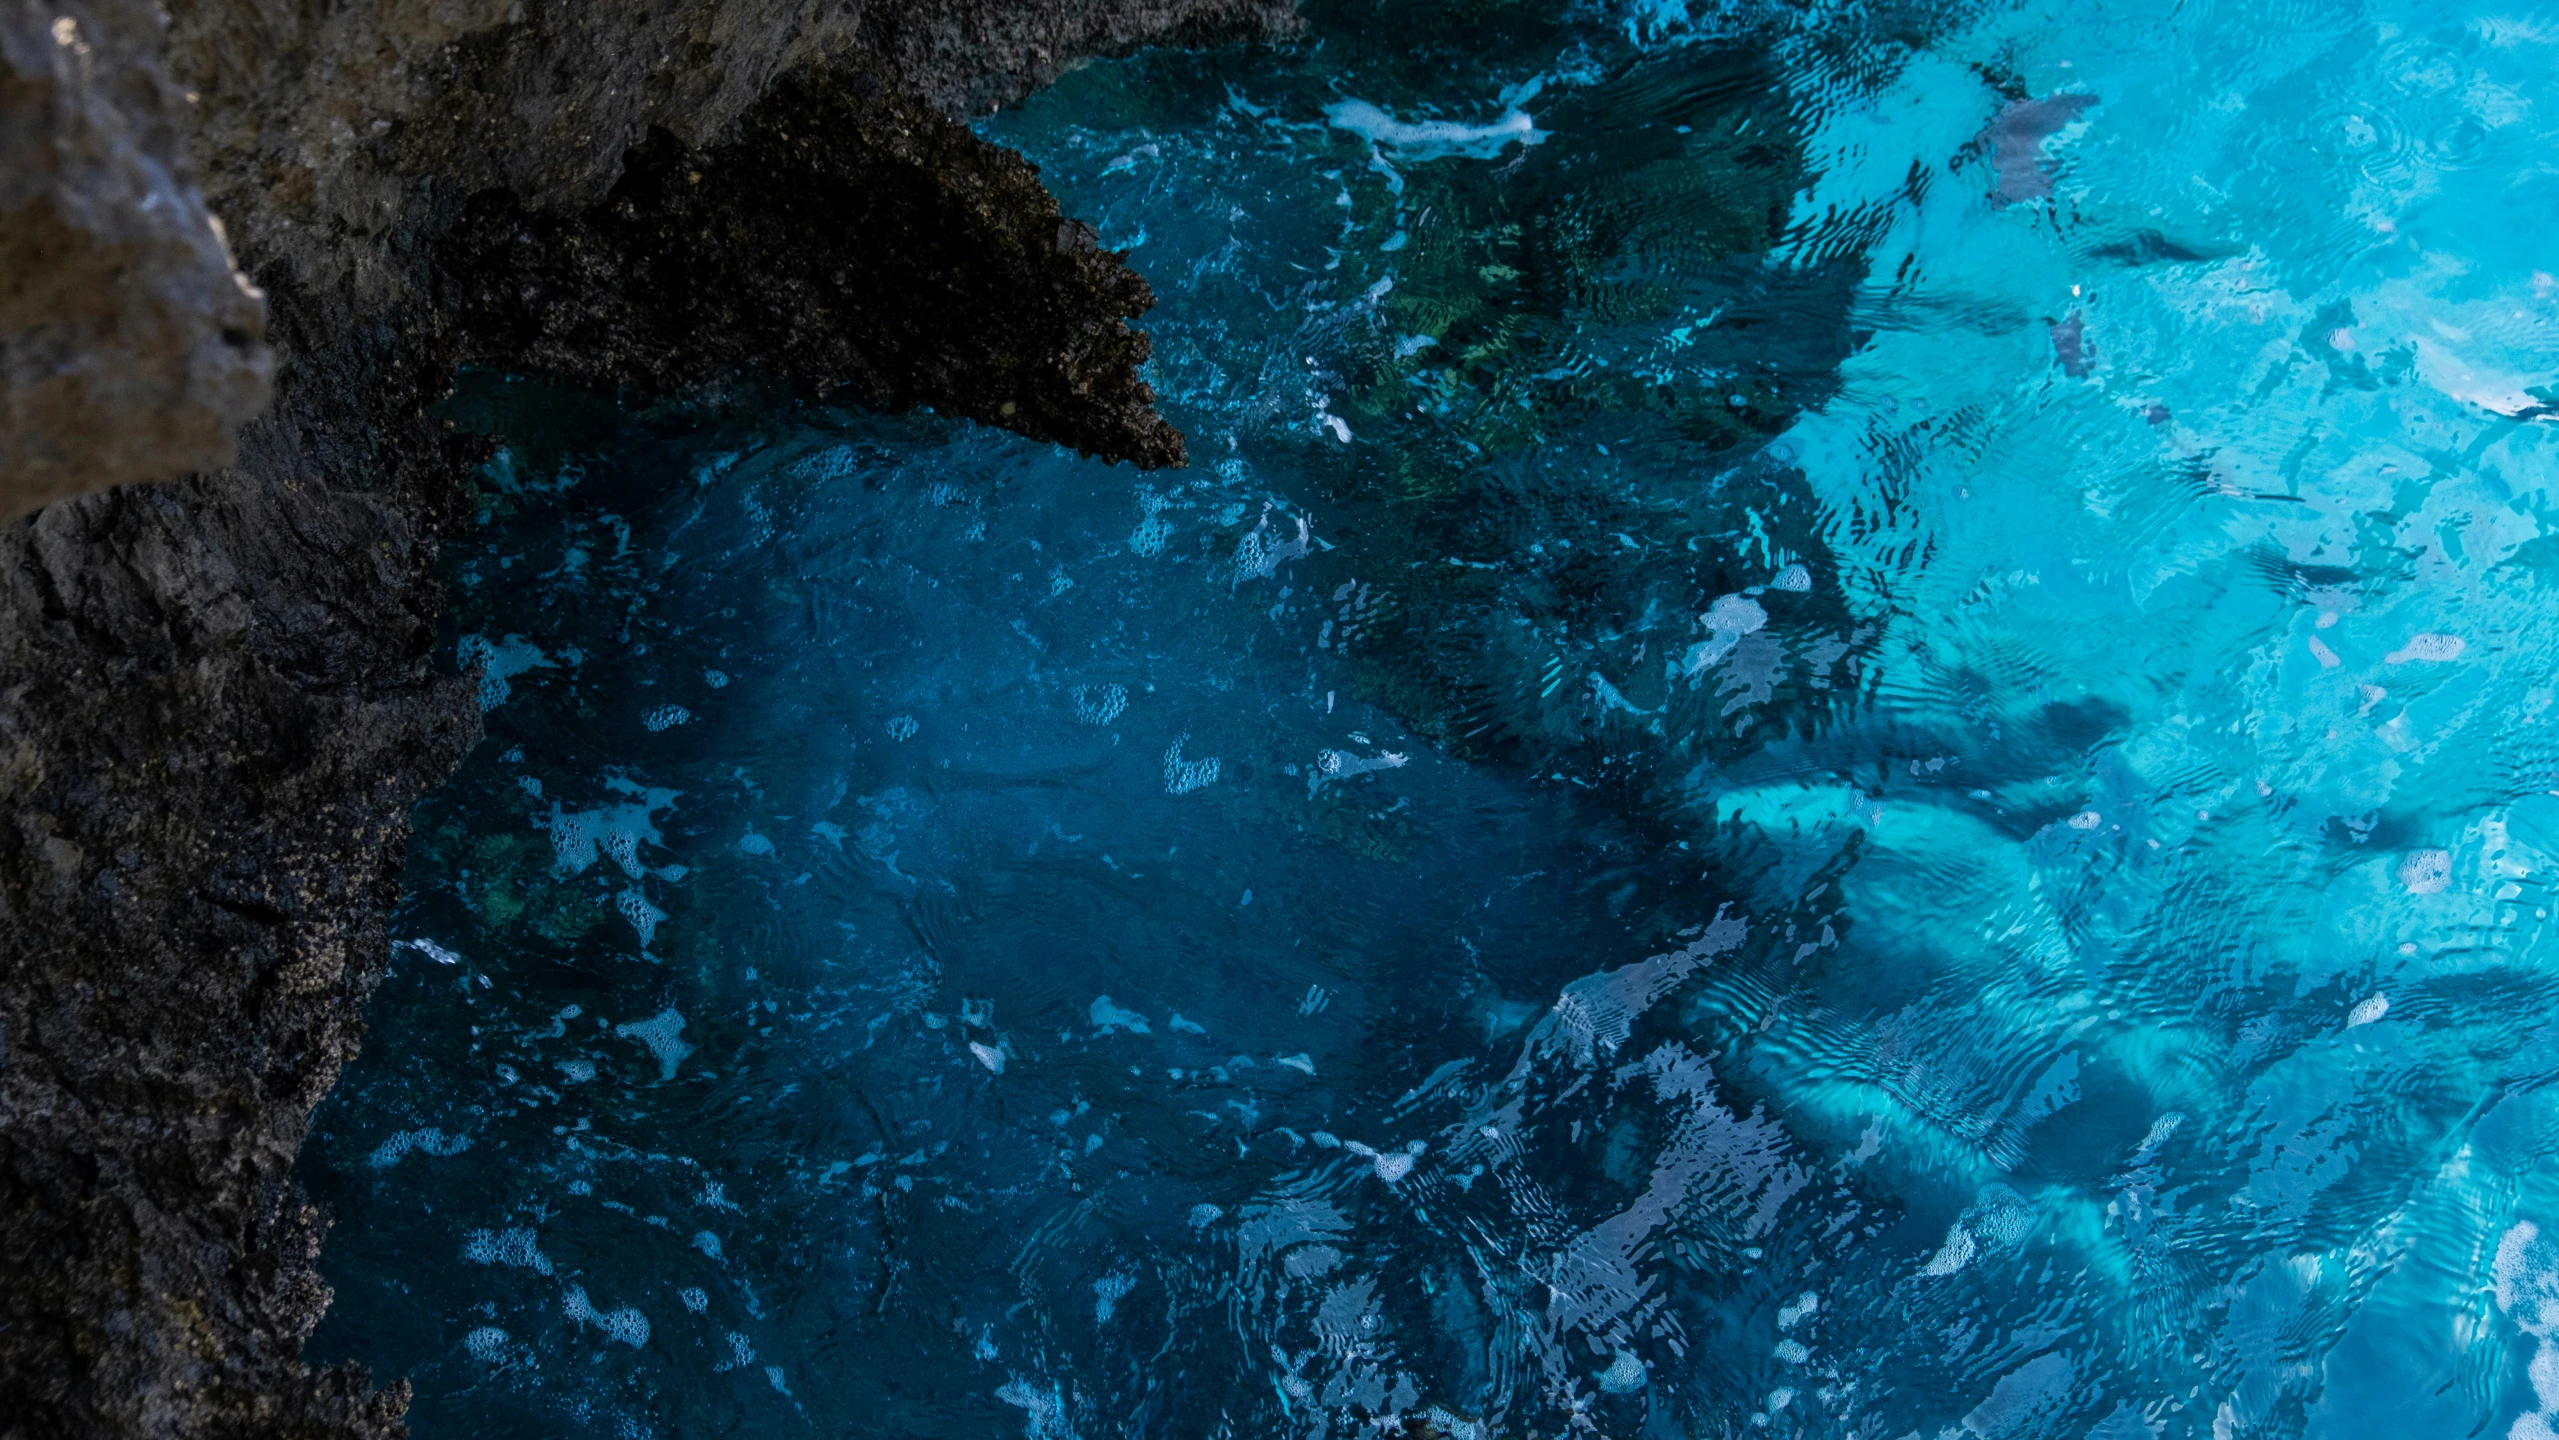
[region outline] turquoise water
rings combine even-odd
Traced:
[[[1154,378],[1197,463],[1147,475],[929,417],[626,410],[485,376],[453,408],[503,441],[478,531],[452,548],[455,661],[482,667],[490,740],[424,805],[369,1048],[322,1113],[301,1174],[339,1216],[324,1264],[339,1297],[311,1350],[413,1378],[419,1435],[1451,1436],[2550,1437],[2559,1417],[2559,994],[2547,934],[2559,834],[2553,574],[2559,12],[2323,3],[1731,8],[1338,2],[1289,50],[1111,61],[987,123],[1156,285]]]

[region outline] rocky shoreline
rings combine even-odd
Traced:
[[[299,1347],[330,1299],[314,1268],[325,1224],[289,1179],[310,1113],[353,1052],[381,965],[409,808],[478,738],[471,683],[435,659],[438,539],[465,515],[463,478],[480,451],[428,413],[463,363],[528,366],[589,385],[667,394],[745,377],[807,395],[888,408],[928,405],[1143,466],[1181,463],[1182,447],[1135,373],[1146,343],[1123,322],[1152,302],[1143,282],[1057,206],[1022,159],[980,140],[956,118],[1010,101],[1083,57],[1144,44],[1274,39],[1295,23],[1287,0],[654,1],[595,8],[525,0],[386,0],[324,12],[251,0],[99,1],[0,13],[0,512],[0,600],[0,1435],[400,1435],[406,1386],[302,1366]]]

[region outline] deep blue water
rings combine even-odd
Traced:
[[[454,661],[483,667],[489,741],[425,804],[367,1051],[323,1110],[301,1174],[339,1217],[323,1264],[339,1296],[311,1350],[414,1380],[418,1435],[1290,1436],[2551,1437],[2559,1396],[2559,1005],[2548,909],[2559,848],[2559,454],[2558,9],[2295,1],[1724,9],[1642,0],[1330,0],[1300,46],[1100,63],[987,124],[1156,285],[1154,377],[1196,463],[1148,475],[927,416],[619,410],[526,381],[480,376],[453,414],[501,438],[477,532],[452,548]]]

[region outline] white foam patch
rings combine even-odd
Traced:
[[[637,933],[641,949],[644,953],[653,942],[655,930],[659,923],[669,918],[667,914],[654,907],[638,889],[625,889],[616,899],[616,908],[632,925]]]
[[[2429,895],[2442,892],[2449,887],[2451,879],[2451,856],[2448,850],[2437,848],[2425,848],[2409,852],[2398,866],[2397,878],[2405,890],[2411,895]]]
[[[1088,1018],[1099,1034],[1121,1029],[1136,1034],[1151,1034],[1151,1026],[1147,1018],[1135,1011],[1116,1005],[1108,995],[1100,995],[1088,1006]]]
[[[1929,1276],[1947,1276],[1961,1271],[1975,1255],[1978,1247],[1972,1235],[1959,1223],[1951,1227],[1942,1246],[1923,1267],[1922,1273]]]
[[[1126,687],[1115,682],[1095,685],[1078,685],[1071,696],[1076,718],[1081,723],[1094,726],[1108,725],[1126,711],[1129,699]]]
[[[2412,636],[2403,647],[2385,655],[2384,660],[2392,665],[2412,662],[2445,663],[2458,659],[2466,650],[2466,642],[2462,637],[2429,632]]]
[[[521,635],[511,634],[496,642],[476,633],[459,638],[456,657],[458,668],[467,671],[478,667],[482,671],[476,698],[483,712],[495,709],[511,695],[511,677],[536,669],[552,667],[555,663],[545,652]]]
[[[1167,793],[1176,796],[1192,793],[1215,783],[1222,773],[1222,763],[1218,757],[1212,756],[1197,760],[1185,759],[1183,751],[1190,737],[1186,734],[1176,738],[1165,754],[1163,768]]]
[[[1314,795],[1324,784],[1343,782],[1361,775],[1403,767],[1408,763],[1408,754],[1400,752],[1384,752],[1372,757],[1362,757],[1350,752],[1328,748],[1320,752],[1309,772],[1309,795]]]
[[[564,873],[579,874],[593,866],[601,854],[609,854],[628,880],[637,881],[648,872],[639,860],[638,847],[643,842],[661,846],[664,840],[652,820],[656,813],[671,808],[682,792],[658,787],[644,787],[614,776],[603,783],[606,789],[632,797],[627,802],[570,812],[555,800],[548,818],[540,822],[552,840],[556,867]]]
[[[564,1297],[563,1310],[566,1317],[582,1326],[592,1324],[603,1332],[608,1339],[638,1348],[646,1344],[650,1334],[650,1325],[644,1314],[636,1308],[625,1307],[609,1311],[598,1311],[592,1305],[583,1287],[570,1285]]]
[[[708,1309],[708,1293],[700,1287],[686,1287],[678,1292],[679,1301],[690,1312],[698,1314],[703,1313]]]
[[[483,1326],[473,1330],[464,1338],[464,1348],[473,1358],[487,1364],[498,1364],[504,1359],[508,1336],[507,1332],[495,1326]]]
[[[1649,1383],[1649,1371],[1644,1362],[1631,1351],[1620,1349],[1615,1354],[1610,1365],[1597,1377],[1601,1390],[1611,1394],[1630,1394],[1642,1389]]]
[[[980,1064],[993,1074],[1001,1075],[1005,1070],[1006,1056],[1002,1051],[979,1042],[970,1041],[967,1048]]]
[[[1061,1392],[1054,1385],[1042,1390],[1017,1375],[995,1391],[995,1399],[1025,1411],[1025,1434],[1028,1440],[1074,1440]]]
[[[686,1019],[675,1007],[670,1006],[658,1014],[643,1021],[624,1022],[613,1027],[616,1037],[639,1040],[659,1062],[662,1083],[673,1079],[681,1062],[692,1053],[694,1047],[679,1038]]]
[[[468,1233],[461,1257],[473,1263],[527,1269],[546,1276],[553,1274],[553,1262],[539,1249],[537,1233],[527,1227],[502,1230],[476,1229]]]
[[[1513,107],[1489,123],[1474,125],[1439,120],[1403,122],[1373,103],[1347,99],[1325,108],[1327,122],[1395,152],[1400,160],[1418,161],[1447,157],[1492,159],[1513,143],[1532,147],[1547,138],[1547,133],[1537,128],[1529,112]]]
[[[651,733],[658,733],[686,723],[692,718],[692,713],[683,706],[669,704],[656,707],[645,713],[642,719],[644,729]]]
[[[385,1139],[368,1157],[367,1164],[377,1170],[390,1168],[413,1151],[435,1156],[451,1156],[469,1149],[473,1141],[467,1136],[449,1135],[433,1127],[421,1127],[398,1132]]]
[[[1401,1150],[1379,1150],[1357,1141],[1344,1142],[1344,1148],[1354,1154],[1369,1158],[1379,1179],[1390,1185],[1397,1184],[1409,1175],[1426,1147],[1422,1141],[1409,1142]]]
[[[1740,594],[1728,594],[1715,600],[1699,620],[1709,631],[1709,638],[1693,643],[1680,662],[1680,672],[1693,681],[1736,649],[1744,637],[1762,630],[1768,621],[1766,611],[1754,600]]]
[[[2376,1022],[2384,1018],[2390,1007],[2390,1001],[2385,994],[2376,993],[2355,1005],[2349,1013],[2345,1026],[2350,1029]]]
[[[1270,522],[1271,507],[1265,506],[1254,529],[1240,538],[1231,563],[1230,584],[1237,585],[1254,578],[1273,578],[1280,565],[1290,559],[1303,558],[1312,552],[1311,526],[1304,517],[1294,517],[1296,532],[1294,540],[1280,541]]]
[[[1094,1319],[1097,1326],[1108,1324],[1115,1316],[1117,1304],[1135,1289],[1136,1283],[1135,1277],[1125,1272],[1115,1271],[1093,1282],[1092,1287],[1095,1297]]]
[[[2542,1239],[2535,1223],[2520,1220],[2501,1237],[2493,1263],[2494,1296],[2497,1307],[2538,1343],[2525,1372],[2534,1392],[2536,1411],[2519,1416],[2508,1431],[2508,1440],[2546,1440],[2559,1433],[2551,1423],[2559,1417],[2559,1256]]]

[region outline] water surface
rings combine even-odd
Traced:
[[[1337,2],[1298,47],[1095,64],[989,125],[1157,286],[1155,381],[1196,463],[1147,475],[931,417],[616,409],[525,381],[480,377],[454,414],[502,438],[477,531],[452,548],[455,663],[481,666],[490,738],[419,814],[391,974],[301,1171],[339,1216],[325,1264],[339,1297],[312,1349],[414,1379],[419,1435],[702,1435],[2138,1437],[2551,1435],[2559,1420],[2559,1059],[2547,910],[2559,838],[2553,575],[2557,11],[2342,3],[1794,7]]]

